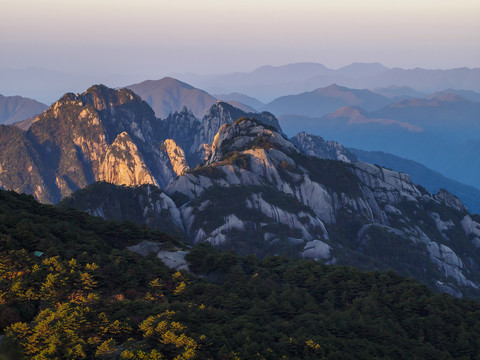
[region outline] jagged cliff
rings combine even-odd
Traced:
[[[274,128],[248,118],[242,118],[231,124],[222,125],[211,146],[211,153],[203,165],[179,177],[167,186],[163,196],[171,201],[162,207],[171,209],[149,219],[150,224],[176,223],[177,232],[180,227],[186,240],[192,243],[207,241],[219,247],[231,249],[244,254],[253,253],[262,256],[269,254],[281,254],[292,257],[310,258],[328,263],[352,265],[365,269],[393,269],[402,274],[419,279],[433,288],[458,296],[466,295],[479,296],[480,232],[480,216],[469,214],[459,200],[444,190],[432,195],[411,182],[408,175],[361,162],[350,162],[322,159],[303,154]],[[317,138],[304,135],[310,142],[309,151],[321,154],[326,144]],[[335,144],[326,147],[335,151],[324,153],[327,157],[337,156],[341,146]],[[106,208],[97,201],[88,211],[104,216],[97,208]],[[142,206],[150,209],[155,202],[146,200]],[[144,193],[142,199],[149,199],[148,194]]]
[[[10,127],[0,127],[0,136],[6,140],[0,143],[4,150],[0,156],[0,184],[6,188],[34,194],[37,199],[44,202],[57,202],[62,198],[94,182],[103,180],[122,185],[135,186],[146,184],[165,186],[175,178],[182,167],[182,152],[174,149],[174,142],[165,144],[161,135],[163,130],[150,107],[131,91],[126,89],[114,90],[101,85],[95,85],[82,94],[68,93],[35,119],[34,123],[26,132]],[[19,162],[10,152],[22,154],[23,161]],[[13,142],[7,139],[13,135],[18,141]]]
[[[407,175],[355,160],[340,144],[302,133],[290,141],[284,137],[275,118],[269,113],[255,114],[256,119],[234,116],[246,114],[224,103],[216,103],[200,122],[186,109],[163,120],[155,118],[150,107],[129,90],[115,90],[95,85],[82,94],[67,94],[36,119],[28,131],[9,126],[0,126],[0,186],[33,194],[43,202],[55,202],[94,182],[103,180],[120,185],[134,186],[145,185],[131,192],[122,187],[104,192],[118,195],[130,201],[105,200],[101,190],[94,196],[73,197],[68,206],[88,201],[81,209],[106,218],[126,218],[181,235],[192,243],[207,241],[220,247],[233,249],[239,253],[276,254],[320,260],[329,263],[352,265],[365,269],[393,269],[407,276],[415,277],[433,288],[456,295],[480,295],[480,217],[469,213],[459,200],[444,190],[434,195],[413,184]],[[165,190],[160,193],[153,191],[156,185]]]
[[[42,202],[57,202],[71,193],[96,181],[107,181],[115,184],[131,186],[154,184],[162,188],[204,160],[211,152],[210,145],[220,126],[225,123],[233,123],[238,117],[250,115],[226,103],[218,102],[213,105],[202,120],[197,119],[186,107],[162,120],[155,117],[152,108],[129,89],[114,90],[102,85],[94,85],[81,94],[67,93],[44,112],[36,117],[27,131],[7,126],[0,127],[0,138],[4,139],[0,145],[3,150],[0,156],[0,186],[21,192],[31,193]],[[254,115],[265,123],[280,128],[277,119],[269,112]]]
[[[357,156],[345,148],[340,143],[333,141],[325,141],[322,137],[309,134],[305,132],[300,132],[292,138],[290,140],[299,150],[307,155],[319,157],[319,158],[337,160],[347,162],[353,162],[358,161]]]
[[[209,108],[202,120],[197,119],[190,110],[184,107],[181,111],[169,115],[166,119],[161,122],[162,127],[165,138],[173,139],[184,151],[185,155],[190,167],[195,167],[209,156],[211,150],[210,145],[218,131],[223,124],[231,124],[241,117],[253,117],[265,124],[276,128],[281,132],[280,126],[277,119],[271,113],[265,112],[252,114],[243,111],[225,102],[219,101]]]
[[[255,252],[260,255],[276,253],[320,259],[330,263],[354,265],[370,269],[392,268],[408,276],[416,277],[436,288],[456,295],[477,293],[480,282],[478,268],[480,261],[478,246],[480,219],[476,216],[472,217],[455,197],[443,191],[433,195],[411,183],[409,176],[363,162],[348,163],[311,157],[302,154],[278,132],[255,121],[245,119],[221,127],[212,144],[212,153],[205,165],[177,179],[164,190],[175,199],[184,199],[179,204],[186,231],[192,242],[207,241],[222,247],[231,248],[241,252]]]

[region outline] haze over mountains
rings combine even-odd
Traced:
[[[316,134],[320,134],[326,138],[338,141],[347,146],[372,151],[382,151],[417,161],[453,179],[480,188],[480,165],[476,156],[472,156],[479,150],[480,132],[480,103],[474,102],[456,94],[443,92],[433,94],[424,98],[412,98],[394,102],[378,110],[369,112],[358,106],[345,106],[319,118],[308,117],[305,113],[297,115],[285,115],[280,117],[281,126],[287,134],[292,135],[299,131],[305,131]],[[296,111],[302,111],[301,106]]]
[[[171,114],[181,111],[184,106],[191,111],[195,117],[202,118],[214,103],[221,100],[226,102],[246,112],[255,112],[259,110],[241,102],[242,99],[257,106],[256,99],[240,94],[220,95],[215,97],[202,90],[196,88],[190,85],[170,77],[166,77],[158,80],[148,80],[141,83],[126,86],[137,94],[153,108],[157,117],[161,118],[165,118]]]
[[[296,95],[283,96],[276,99],[266,105],[265,109],[279,116],[287,114],[294,114],[303,115],[311,117],[321,117],[344,106],[358,106],[370,111],[379,109],[391,103],[391,99],[385,97],[367,90],[350,89],[334,84],[324,88],[320,88],[310,92],[306,92]]]
[[[12,126],[0,126],[0,185],[8,189],[30,193],[44,202],[56,202],[98,181],[130,186],[144,186],[133,192],[119,192],[113,188],[89,188],[73,198],[70,205],[104,217],[118,215],[139,222],[165,222],[161,229],[169,229],[192,243],[206,241],[223,248],[230,248],[240,253],[282,254],[374,269],[394,268],[406,275],[416,277],[435,289],[459,296],[477,293],[480,281],[472,267],[480,263],[480,258],[467,263],[466,253],[472,254],[480,240],[478,217],[471,214],[457,198],[442,189],[433,195],[412,183],[408,175],[361,162],[340,144],[303,133],[289,141],[283,134],[277,119],[270,112],[247,113],[227,103],[215,101],[200,120],[184,104],[193,98],[201,107],[208,94],[173,79],[144,84],[163,89],[159,94],[150,88],[151,102],[159,105],[158,110],[170,114],[165,118],[157,118],[146,101],[129,89],[114,90],[97,84],[81,94],[67,93],[36,119],[27,132]],[[391,247],[379,254],[375,251],[386,238],[400,245],[406,253],[398,263]],[[102,192],[123,200],[102,201]],[[142,216],[128,213],[135,209],[145,209]],[[332,87],[335,95],[351,91]],[[149,190],[149,186],[160,187],[161,192]],[[423,224],[415,221],[421,213]]]
[[[393,85],[401,87],[411,87],[417,91],[429,93],[450,88],[480,92],[480,69],[461,68],[445,70],[430,70],[417,68],[413,69],[388,68],[378,63],[356,63],[334,70],[317,63],[295,63],[282,66],[263,66],[251,72],[212,76],[199,76],[188,74],[179,74],[174,76],[180,79],[212,93],[224,93],[237,92],[244,93],[257,98],[264,102],[270,102],[275,98],[281,96],[300,93],[335,84],[346,87],[365,89],[363,88],[373,89],[389,87]]]
[[[156,81],[148,80],[141,83],[127,86],[127,88],[131,89],[149,104],[155,112],[156,116],[161,118],[165,118],[172,113],[181,110],[183,106],[188,107],[197,118],[203,117],[208,109],[217,101],[214,97],[202,90],[197,89],[190,85],[172,78],[168,77]]]
[[[251,96],[236,92],[214,95],[172,78],[164,78],[130,85],[149,104],[153,106],[157,117],[166,118],[169,114],[182,111],[183,106],[190,110],[195,118],[201,118],[217,100],[226,101],[247,113],[264,110],[269,110],[278,116],[287,135],[292,136],[301,131],[305,131],[340,141],[346,145],[367,150],[384,151],[418,161],[447,176],[478,187],[475,159],[471,159],[472,151],[477,151],[476,135],[478,131],[478,102],[479,94],[471,90],[446,90],[442,88],[435,88],[436,93],[427,94],[405,85],[391,85],[371,90],[353,89],[333,84],[295,95],[293,89],[289,88],[290,95],[276,98],[267,105]],[[366,64],[358,63],[336,70],[331,70],[320,64],[310,63],[300,63],[277,67],[264,66],[248,74],[237,73],[226,76],[230,84],[236,89],[255,80],[260,84],[271,81],[277,85],[311,77],[340,74],[344,77],[367,78],[392,70],[378,64]],[[477,69],[453,69],[433,72],[443,75],[436,79],[440,87],[447,78],[454,82],[453,74],[469,72],[474,79]],[[30,126],[31,120],[18,125],[25,129]],[[452,87],[460,87],[463,82],[458,80]]]
[[[34,116],[41,113],[47,109],[47,105],[41,103],[35,100],[18,96],[4,96],[0,94],[0,124],[12,124],[26,119]]]
[[[8,69],[0,70],[1,87],[0,92],[5,95],[20,95],[33,98],[49,105],[67,91],[81,91],[92,84],[101,83],[114,87],[118,87],[140,82],[146,79],[159,79],[168,75],[212,94],[228,94],[237,92],[256,98],[265,103],[269,102],[280,96],[296,94],[335,84],[350,88],[374,90],[394,86],[398,88],[411,87],[415,92],[430,93],[447,89],[459,89],[480,92],[480,69],[461,68],[442,70],[388,68],[378,63],[356,63],[337,69],[330,69],[319,63],[296,63],[280,66],[262,66],[250,72],[217,75],[173,74],[163,74],[159,68],[158,74],[141,75],[141,68],[137,74],[85,74],[65,73],[42,68]]]

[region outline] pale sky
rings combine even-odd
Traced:
[[[249,71],[263,65],[282,65],[287,63],[308,61],[321,63],[331,68],[338,68],[353,62],[380,62],[388,67],[425,68],[480,67],[480,0],[474,0],[217,0],[7,0],[1,0],[0,25],[0,69],[31,67],[38,67],[67,72],[141,74],[151,76],[190,72],[204,74]]]

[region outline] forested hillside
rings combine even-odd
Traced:
[[[158,244],[163,251],[174,251],[181,246],[168,236],[129,223],[109,222],[71,210],[60,210],[50,205],[41,205],[28,196],[0,191],[0,323],[3,333],[0,352],[2,359],[120,359],[281,359],[425,358],[429,359],[478,358],[480,346],[480,304],[475,301],[434,294],[424,286],[391,273],[361,272],[352,268],[329,266],[314,261],[294,260],[269,256],[261,260],[252,256],[242,257],[230,252],[222,253],[207,244],[198,245],[189,251],[190,272],[169,270],[156,256],[143,257],[125,248],[145,240]]]

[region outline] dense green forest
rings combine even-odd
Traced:
[[[474,300],[456,299],[444,294],[435,294],[415,281],[402,278],[394,273],[364,272],[347,267],[329,266],[316,262],[269,256],[262,259],[219,251],[207,244],[196,245],[187,256],[191,272],[172,271],[153,255],[145,258],[125,248],[145,240],[159,243],[167,252],[185,248],[180,242],[164,234],[130,223],[106,221],[72,210],[61,210],[53,206],[39,204],[30,196],[0,190],[0,324],[1,328],[0,359],[302,359],[451,359],[480,359],[480,304]]]

